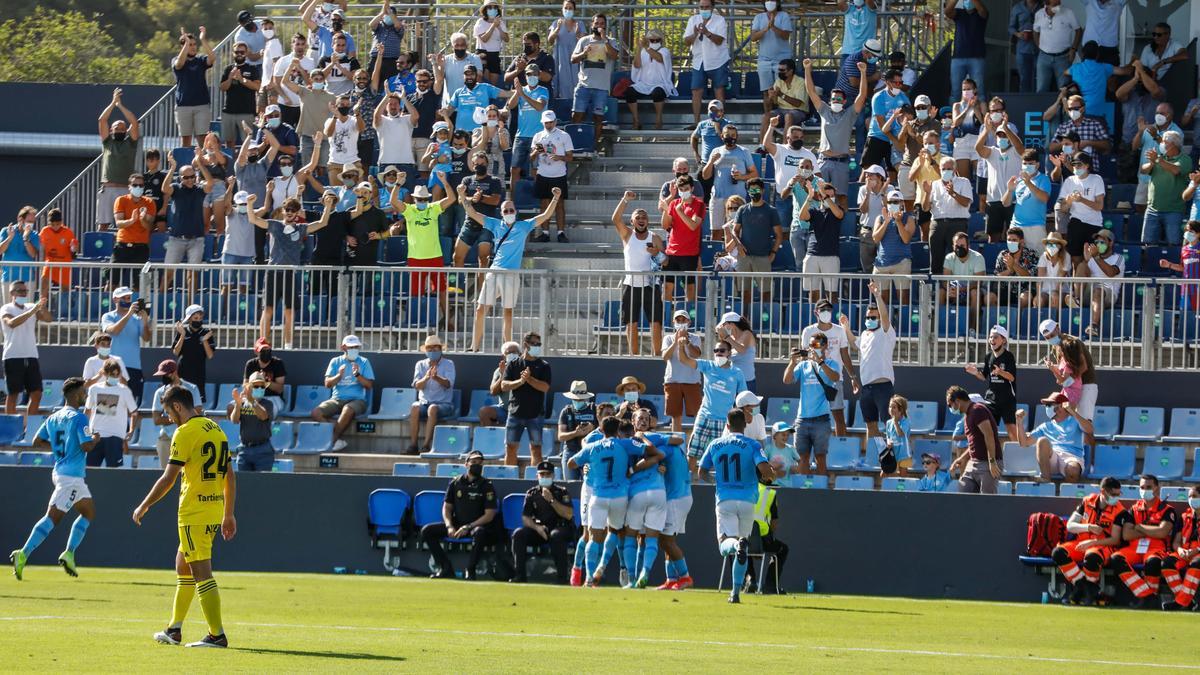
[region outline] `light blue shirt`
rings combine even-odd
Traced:
[[[451,96],[449,106],[457,111],[455,118],[456,128],[465,131],[472,131],[482,126],[473,119],[475,110],[482,107],[486,108],[493,98],[500,96],[499,89],[487,82],[478,82],[473,89],[468,89],[465,85],[455,90]]]
[[[1054,449],[1069,453],[1081,460],[1085,460],[1084,441],[1084,433],[1077,420],[1073,416],[1069,416],[1061,422],[1051,419],[1038,426],[1028,435],[1032,438],[1046,438]]]
[[[518,124],[516,138],[531,138],[544,129],[541,119],[541,115],[545,108],[541,111],[537,110],[523,97],[518,97]],[[524,89],[529,98],[545,103],[549,102],[549,91],[543,86],[539,85],[531,88],[527,85]]]
[[[63,406],[43,421],[35,436],[50,443],[54,458],[54,471],[57,475],[83,478],[85,475],[86,455],[81,445],[92,440],[87,417],[83,411],[67,406]]]
[[[951,479],[947,471],[938,471],[931,477],[927,475],[922,477],[918,484],[918,492],[945,492],[948,488]]]
[[[710,360],[699,360],[696,367],[704,377],[702,402],[696,420],[707,418],[725,419],[726,414],[734,407],[737,394],[748,389],[744,373],[739,369],[731,365],[726,368],[718,367]]]
[[[700,468],[713,473],[715,480],[716,501],[740,501],[756,503],[758,499],[758,479],[757,466],[768,461],[759,442],[740,434],[735,434],[714,439],[708,446],[700,461]]]
[[[871,103],[872,116],[870,122],[869,137],[885,141],[890,141],[875,116],[882,117],[886,121],[894,110],[910,103],[907,94],[901,91],[894,96],[890,95],[885,87],[874,94]],[[887,130],[895,130],[896,124],[894,120]]]
[[[266,43],[266,39],[263,34],[262,29],[261,22],[255,21],[256,30],[252,32],[243,27],[239,27],[234,36],[234,43],[242,42],[246,44],[250,52],[254,52],[263,53]],[[256,65],[262,65],[262,59],[252,59],[247,56],[246,63]]]
[[[453,391],[456,374],[454,362],[444,356],[438,360],[438,375],[451,383],[447,388],[431,378],[419,392],[418,401],[435,404],[450,404],[453,400]],[[415,387],[417,381],[425,377],[433,363],[427,358],[421,360],[415,365],[414,372],[413,386]]]
[[[313,61],[318,61],[323,58],[332,54],[332,46],[333,32],[330,27],[319,26],[316,31],[316,35],[318,43],[318,57]],[[347,63],[349,59],[349,54],[357,52],[355,40],[348,30],[343,32],[346,39],[346,59]]]
[[[805,231],[810,229],[810,225],[809,220],[800,220],[801,208],[808,195],[807,191],[802,187],[800,183],[795,183],[792,188],[793,204],[793,216],[791,224],[791,229]]]
[[[861,7],[857,7],[851,2],[844,16],[844,27],[841,54],[856,54],[862,51],[866,41],[875,37],[876,31],[876,13],[864,2]]]
[[[775,485],[792,486],[792,469],[801,460],[794,446],[787,445],[780,447],[775,446],[774,440],[769,440],[764,445],[764,452],[769,462],[774,465],[777,458],[780,460],[778,468],[780,468],[785,472],[784,476],[774,480]]]
[[[0,228],[0,239],[7,238],[9,227],[17,228],[16,235],[2,256],[3,261],[33,262],[38,258],[30,255],[27,249],[19,227],[14,225]],[[38,268],[34,266],[26,266],[22,267],[3,267],[2,280],[7,283],[18,280],[30,282],[36,278],[39,272]],[[30,232],[29,242],[40,255],[41,250],[40,237],[36,227]]]
[[[830,414],[829,402],[826,398],[823,386],[818,380],[818,365],[807,359],[798,362],[793,371],[793,376],[799,383],[800,400],[797,415],[798,420],[814,418],[825,416]],[[841,367],[837,362],[831,359],[826,359],[825,364],[840,375]],[[840,385],[822,372],[819,376],[827,385],[836,387]]]
[[[746,198],[746,184],[745,180],[732,181],[731,176],[732,171],[736,169],[741,174],[747,173],[754,164],[751,153],[745,148],[739,145],[731,150],[722,145],[712,151],[723,153],[720,160],[713,168],[713,180],[712,197],[717,198],[723,198],[736,195]]]
[[[910,435],[910,424],[907,418],[903,418],[898,426],[893,419],[888,419],[885,429],[885,433],[887,440],[891,443],[897,462],[912,458],[909,439]]]
[[[325,373],[325,377],[331,377],[337,373],[343,365],[347,366],[345,373],[342,377],[333,387],[333,398],[340,401],[361,400],[367,400],[366,388],[359,382],[352,372],[351,360],[342,354],[331,359]],[[369,380],[374,380],[374,375],[372,367],[369,361],[360,355],[356,360],[362,376]]]
[[[654,490],[665,490],[665,482],[664,475],[658,471],[658,464],[647,469],[635,472],[630,476],[629,489],[629,497],[639,493]],[[645,433],[645,438],[660,451],[666,453],[670,435],[657,433]],[[636,462],[636,458],[631,461],[631,467]]]
[[[758,50],[758,64],[765,64],[776,63],[783,59],[792,58],[792,52],[789,39],[780,38],[774,30],[768,30],[759,43]],[[781,10],[777,11],[773,23],[774,27],[789,33],[793,31],[793,20],[786,11]],[[763,11],[756,14],[752,22],[751,31],[755,32],[767,28],[767,13]]]
[[[119,322],[125,311],[124,309],[115,309],[104,314],[101,321],[101,330],[111,334],[111,355],[120,357],[128,370],[143,368],[141,362],[140,347],[143,325],[140,315],[134,314],[126,323],[120,334],[112,334],[109,328]],[[135,396],[141,392],[135,392]]]
[[[487,217],[484,221],[484,227],[493,232],[495,249],[492,257],[491,269],[517,270],[521,268],[528,234],[533,230],[535,224],[533,219],[515,221],[511,227],[498,218]]]
[[[1022,227],[1045,226],[1049,203],[1038,200],[1027,186],[1024,181],[1018,178],[1013,197],[1014,206],[1013,225]],[[1051,187],[1050,179],[1044,173],[1040,172],[1031,180],[1038,189],[1049,194]]]
[[[662,462],[666,467],[666,473],[664,477],[665,488],[668,501],[691,496],[691,488],[692,478],[685,450],[683,445],[672,445],[668,444],[663,446],[656,446],[665,453],[666,457]]]
[[[1093,60],[1084,60],[1072,65],[1068,70],[1072,80],[1079,85],[1080,91],[1085,100],[1085,108],[1090,111],[1100,111],[1105,105],[1105,97],[1107,86],[1107,80],[1113,73],[1113,66],[1107,63],[1103,63]]]
[[[156,389],[152,399],[151,409],[152,413],[163,413],[163,405],[162,400],[169,386],[165,385],[161,385]],[[200,391],[196,385],[185,380],[180,379],[179,385],[189,391],[192,395],[195,407],[202,407],[202,399]],[[172,435],[178,425],[170,424],[159,426],[159,436],[166,436]]]
[[[628,495],[629,480],[627,476],[629,468],[644,451],[629,439],[612,437],[585,444],[580,452],[569,459],[579,466],[588,465],[586,480],[594,496],[602,498],[624,498]]]
[[[443,101],[449,101],[451,95],[464,86],[464,77],[463,72],[468,65],[474,65],[478,74],[482,78],[483,67],[479,57],[473,53],[469,53],[460,61],[451,52],[444,58],[443,73]]]
[[[1094,40],[1100,47],[1118,47],[1119,35],[1119,21],[1126,4],[1126,0],[1112,0],[1102,3],[1097,0],[1083,0],[1085,11],[1084,33],[1081,40],[1081,44]]]
[[[965,420],[962,415],[958,415],[958,419],[951,436],[960,437],[965,436]],[[964,449],[968,447],[968,443],[964,438],[953,443],[957,448]]]
[[[713,149],[723,146],[720,134],[724,127],[728,122],[722,118],[714,120],[711,116],[700,121],[692,133],[692,137],[697,138],[699,142],[700,157],[705,160],[709,157]]]

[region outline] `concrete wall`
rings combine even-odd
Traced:
[[[1067,513],[1074,503],[1066,498],[1045,498],[790,490],[780,495],[780,538],[792,548],[781,585],[800,593],[811,578],[817,592],[826,593],[1023,601],[1037,601],[1046,583],[1016,561],[1024,546],[1026,517],[1036,511]],[[239,474],[237,508],[239,531],[234,541],[215,544],[215,568],[221,570],[329,573],[336,565],[382,574],[381,552],[370,547],[366,527],[368,493],[377,488],[402,488],[412,496],[421,490],[445,490],[445,479],[289,474]],[[89,472],[88,481],[99,513],[77,555],[85,577],[88,567],[172,567],[177,544],[175,491],[158,504],[137,528],[129,516],[159,474],[153,471],[98,469]],[[51,488],[49,469],[5,466],[0,469],[0,491],[7,507],[0,510],[0,540],[16,547],[42,513]],[[707,486],[694,487],[695,504],[681,541],[692,573],[702,587],[715,587],[721,561],[716,549],[712,490]],[[69,526],[59,526],[31,559],[34,564],[51,564],[65,543]],[[401,565],[428,574],[428,553],[414,552],[412,544],[401,555]],[[499,495],[525,491],[529,484],[519,481],[496,481]],[[663,578],[660,563],[652,576],[656,584]]]

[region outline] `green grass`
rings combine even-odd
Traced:
[[[1195,640],[1200,615],[1015,604],[805,595],[745,597],[741,606],[727,606],[724,594],[708,591],[666,592],[587,589],[364,576],[218,573],[230,650],[185,650],[156,644],[150,637],[167,623],[175,580],[172,571],[80,568],[80,579],[69,579],[58,568],[29,567],[23,582],[0,578],[0,668],[5,671],[124,672],[272,671],[579,672],[709,672],[749,667],[776,672],[844,672],[852,668],[873,672],[1095,672],[1126,663],[1200,669]],[[201,638],[205,629],[198,604],[194,602],[183,636],[189,641]]]

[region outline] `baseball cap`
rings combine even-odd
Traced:
[[[545,110],[541,115],[541,122],[544,123],[549,122],[553,122],[557,121],[557,116],[553,110]]]
[[[354,189],[357,190],[371,190],[372,186],[369,182],[363,181],[356,185]]]
[[[758,405],[763,399],[752,392],[747,390],[748,391],[742,391],[736,398],[735,405],[738,407]]]
[[[823,309],[827,309],[832,310],[833,308],[832,302],[827,298],[822,298],[816,303],[815,308],[818,312]]]
[[[1114,235],[1111,230],[1103,228],[1096,232],[1094,236],[1103,237],[1111,241],[1115,240],[1114,239]]]
[[[672,320],[682,318],[686,319],[690,321],[690,316],[687,310],[680,309],[673,311]]]
[[[877,175],[886,179],[887,174],[884,168],[876,164],[874,164],[865,169],[864,173],[869,174]]]
[[[331,16],[339,16],[344,17],[345,15],[345,11],[340,8],[336,8],[331,12]]]
[[[722,101],[718,99],[714,99],[709,102],[708,107],[710,109],[719,109],[724,110],[724,105]]]
[[[271,345],[266,337],[261,337],[256,340],[254,347],[254,351],[256,354],[266,349],[271,349]]]
[[[526,65],[524,72],[528,75],[540,75],[541,70],[537,63],[530,63]]]
[[[780,421],[775,423],[771,428],[771,434],[780,433],[789,433],[794,431],[794,428],[788,423],[784,421]]]
[[[1004,338],[1006,341],[1009,340],[1009,334],[1008,330],[1004,326],[996,325],[991,327],[989,331],[989,335],[998,335]]]
[[[893,189],[887,193],[886,197],[888,201],[895,200],[903,200],[903,194],[897,190]]]
[[[253,14],[247,10],[243,10],[238,13],[237,18],[238,24],[244,24],[248,22],[253,20]]]
[[[248,198],[250,193],[244,190],[241,190],[234,194],[234,203],[243,205],[248,203]]]
[[[555,465],[551,462],[547,461],[543,461],[538,463],[537,468],[538,473],[546,472],[553,473],[555,470]]]
[[[281,108],[276,104],[268,104],[264,109],[264,114],[270,115],[271,114],[281,114]]]
[[[941,457],[939,455],[932,453],[922,453],[921,458],[923,462],[927,460],[932,461],[940,465],[941,461]]]
[[[175,360],[171,359],[167,359],[160,362],[157,369],[153,374],[155,376],[161,376],[174,374],[178,371],[178,366]]]
[[[482,452],[478,450],[472,450],[465,454],[465,460],[469,461],[476,458],[483,460],[484,456]]]
[[[721,317],[719,323],[737,323],[742,319],[741,315],[736,312],[725,312]]]
[[[1061,404],[1069,402],[1068,398],[1062,391],[1052,393],[1041,399],[1041,402],[1045,404]]]
[[[355,335],[351,334],[345,336],[342,341],[342,346],[349,347],[361,347],[362,343],[361,339]]]
[[[1052,333],[1058,329],[1059,327],[1058,323],[1052,319],[1044,319],[1039,325],[1039,333],[1046,335]]]
[[[260,384],[258,383],[266,384],[266,378],[261,371],[256,371],[252,373],[248,380],[248,384]]]
[[[929,96],[924,94],[922,94],[917,96],[914,102],[914,106],[918,106],[922,105],[931,106],[932,102]]]
[[[117,288],[112,291],[112,297],[115,299],[125,297],[132,297],[133,293],[132,289],[128,287],[123,286]]]

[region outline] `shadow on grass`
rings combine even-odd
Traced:
[[[853,613],[860,614],[883,615],[918,616],[922,616],[922,613],[888,610],[875,610],[811,606],[797,605],[776,606],[775,609],[796,610],[826,612]]]
[[[81,602],[104,603],[110,603],[113,601],[106,599],[62,597],[24,595],[0,595],[0,599],[36,600],[41,601],[66,602]]]
[[[234,651],[270,655],[290,656],[352,660],[370,660],[379,661],[402,662],[407,660],[403,657],[399,656],[364,653],[321,651],[313,651],[282,649],[258,648],[230,648]]]
[[[173,582],[155,582],[133,581],[89,581],[90,584],[101,585],[115,585],[138,586],[166,588],[174,588],[178,585]],[[223,591],[230,590],[245,590],[245,587],[230,586],[222,584],[219,588]]]

